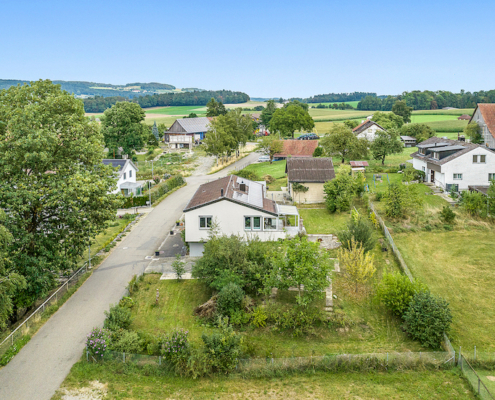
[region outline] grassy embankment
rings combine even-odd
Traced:
[[[271,164],[269,162],[257,163],[250,164],[250,165],[243,169],[249,171],[256,173],[258,177],[262,180],[267,175],[272,176],[276,180],[272,183],[266,183],[270,191],[280,191],[282,186],[283,187],[287,186],[287,181],[285,172],[286,160],[276,161]]]

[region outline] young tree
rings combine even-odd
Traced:
[[[397,100],[399,101],[396,101],[392,108],[392,112],[397,115],[402,117],[404,122],[407,123],[411,122],[411,115],[413,108],[407,106],[406,101],[402,100]]]
[[[268,128],[274,112],[275,112],[277,108],[276,104],[274,100],[269,100],[266,107],[262,111],[260,117],[261,120],[263,125]]]
[[[393,183],[389,185],[388,190],[385,196],[385,207],[386,215],[392,218],[405,218],[408,211],[421,205],[422,201],[418,196],[416,191],[414,189],[414,185],[405,185],[401,183]]]
[[[464,132],[466,136],[470,138],[472,143],[483,143],[483,139],[480,126],[475,122],[471,122],[473,123],[469,123],[464,129]]]
[[[278,253],[274,261],[274,268],[268,288],[275,287],[282,290],[286,290],[290,287],[298,287],[297,303],[302,306],[306,306],[314,300],[320,298],[324,295],[324,290],[329,284],[328,280],[331,269],[326,253],[320,251],[320,245],[316,242],[310,242],[305,238],[295,238],[286,242],[285,252]]]
[[[343,122],[345,126],[349,127],[351,130],[355,128],[359,125],[358,121],[352,120],[347,120]]]
[[[159,125],[158,123],[158,130],[159,138],[162,139],[164,135],[164,134],[167,130],[168,129],[164,123],[160,123]]]
[[[209,117],[214,117],[222,115],[226,115],[227,111],[224,105],[221,101],[218,102],[212,97],[210,101],[207,104],[207,111],[206,116]]]
[[[339,248],[338,253],[339,264],[343,270],[343,272],[350,281],[355,284],[355,291],[358,292],[359,284],[365,284],[374,274],[376,270],[374,263],[374,256],[369,253],[365,253],[361,243],[357,242],[352,238],[350,248],[347,249],[343,248]]]
[[[351,249],[353,241],[360,244],[363,248],[364,252],[370,252],[375,246],[377,241],[374,232],[372,224],[368,219],[359,215],[355,218],[351,218],[347,224],[347,228],[337,233],[337,235],[344,249]]]
[[[9,248],[14,272],[26,277],[27,289],[15,293],[15,306],[21,307],[30,306],[34,301],[47,294],[56,282],[60,272],[71,271],[80,260],[82,254],[87,248],[89,239],[104,229],[108,220],[114,218],[116,209],[122,201],[115,195],[107,194],[115,188],[115,170],[103,165],[103,138],[97,123],[89,121],[85,116],[82,102],[47,80],[34,82],[29,85],[13,87],[0,92],[0,129],[0,208],[6,209],[6,223],[14,239]]]
[[[349,168],[345,168],[342,165],[339,169],[335,178],[329,181],[324,184],[325,201],[327,209],[331,212],[335,212],[346,211],[350,209],[353,197],[357,194],[360,186],[362,182],[360,178],[354,177],[350,174]]]
[[[387,155],[403,153],[402,152],[404,148],[403,144],[400,139],[398,132],[394,129],[391,129],[387,131],[377,131],[375,138],[371,144],[370,149],[375,160],[381,160],[383,166]]]
[[[397,115],[392,112],[390,113],[380,112],[378,111],[373,114],[372,120],[382,127],[386,130],[397,128],[401,128],[404,124],[404,120],[401,116]]]
[[[186,271],[185,268],[185,264],[181,259],[181,255],[179,254],[176,255],[176,260],[172,263],[172,267],[176,275],[177,279],[177,280],[181,280]]]
[[[328,155],[336,155],[340,157],[343,165],[346,158],[361,158],[366,156],[368,151],[368,142],[364,139],[358,139],[351,129],[345,125],[339,124],[334,124],[327,135],[326,135],[320,140],[320,144]]]
[[[277,132],[282,136],[286,137],[289,136],[294,138],[294,132],[297,130],[311,130],[314,126],[314,122],[306,109],[300,105],[294,104],[290,104],[289,106],[278,109],[274,112],[270,122],[270,130],[273,134]]]
[[[125,155],[132,155],[135,150],[139,150],[143,148],[148,139],[149,131],[143,122],[145,118],[145,112],[138,104],[130,102],[118,102],[109,109],[106,110],[102,118],[102,130],[105,144],[111,154],[118,151],[121,146]]]
[[[159,142],[160,138],[156,122],[155,120],[152,129],[152,133],[155,138],[157,143]]]
[[[260,141],[259,144],[259,149],[265,153],[266,154],[270,156],[270,163],[274,162],[273,161],[273,156],[282,152],[283,150],[283,141],[275,139],[273,136],[263,136]]]

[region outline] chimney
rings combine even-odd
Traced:
[[[225,189],[221,188],[221,197],[224,197],[224,190]]]

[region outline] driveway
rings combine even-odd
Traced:
[[[39,400],[50,399],[68,374],[73,364],[79,360],[84,349],[86,336],[93,327],[101,327],[104,320],[104,311],[108,310],[110,305],[117,303],[124,294],[128,282],[134,274],[142,273],[150,262],[144,258],[154,254],[155,250],[160,246],[200,184],[225,176],[236,167],[256,160],[260,154],[253,153],[214,175],[194,175],[186,179],[188,185],[172,194],[145,216],[120,243],[102,264],[71,298],[52,316],[30,341],[13,359],[9,364],[0,370],[0,399],[30,400],[34,399]]]

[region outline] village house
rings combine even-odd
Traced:
[[[495,148],[495,106],[494,102],[489,104],[478,104],[468,124],[472,123],[476,123],[480,126],[481,130],[481,134],[485,145],[490,148]]]
[[[323,189],[324,183],[335,178],[333,163],[331,158],[288,158],[286,165],[286,170],[288,181],[288,192],[292,199],[299,203],[323,203],[325,199],[325,194]],[[301,187],[304,190],[296,190]]]
[[[359,138],[364,138],[371,142],[375,139],[376,133],[379,131],[384,131],[386,130],[375,122],[370,119],[367,119],[353,129],[353,133]]]
[[[211,118],[205,117],[198,117],[196,118],[189,118],[177,119],[172,125],[164,134],[164,141],[168,144],[171,149],[177,149],[184,148],[191,149],[195,144],[199,144],[204,138],[208,130]]]
[[[274,154],[273,159],[275,161],[287,159],[291,157],[295,158],[298,157],[307,157],[312,158],[315,150],[318,146],[318,140],[294,140],[290,139],[283,141],[283,149],[280,153]]]
[[[240,235],[246,239],[257,238],[263,241],[270,241],[297,235],[303,228],[296,206],[278,205],[275,201],[267,199],[265,182],[257,182],[231,175],[201,185],[195,193],[184,210],[185,219],[185,240],[189,247],[191,256],[202,256],[205,244],[213,227],[222,235]],[[292,219],[294,225],[289,225]]]
[[[481,145],[446,139],[447,138],[432,137],[418,144],[418,151],[411,154],[413,167],[418,170],[425,172],[425,180],[449,192],[453,186],[455,191],[468,190],[470,186],[488,186],[490,181],[495,178],[495,152],[485,146]]]
[[[417,143],[417,142],[416,138],[409,136],[400,136],[400,140],[403,142],[404,146],[405,147],[409,148],[410,147],[415,147]]]
[[[121,192],[124,196],[137,195],[142,195],[142,190],[143,184],[136,181],[136,176],[138,169],[130,159],[103,159],[102,161],[104,165],[109,165],[113,167],[113,168],[117,168],[116,173],[118,177],[117,184],[117,188],[111,193],[115,194]]]

